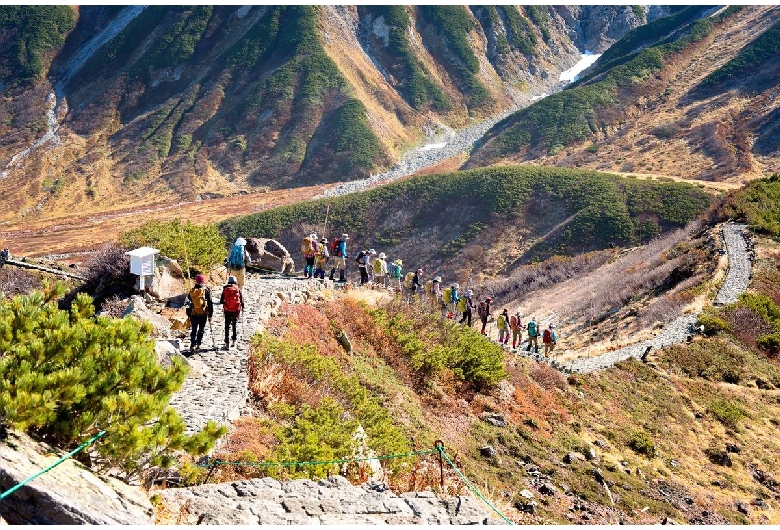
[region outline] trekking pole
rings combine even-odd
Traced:
[[[208,319],[209,324],[210,332],[212,338],[212,342],[214,350],[215,351],[217,351],[217,348],[215,339],[213,331],[213,326],[211,320],[211,318]]]

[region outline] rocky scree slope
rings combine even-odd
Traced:
[[[490,130],[466,167],[521,160],[571,167],[654,174],[705,180],[738,182],[778,170],[778,146],[773,126],[777,112],[776,73],[780,11],[776,6],[741,6],[713,12],[705,6],[689,8],[630,31],[603,55],[588,74],[565,90],[519,111]]]
[[[7,38],[2,46],[4,99],[0,108],[0,161],[3,166],[53,128],[45,123],[47,111],[55,118],[56,137],[6,169],[0,190],[8,211],[27,216],[88,209],[94,204],[125,206],[143,203],[151,195],[169,200],[234,194],[264,186],[285,187],[356,179],[390,166],[404,150],[443,126],[462,127],[472,119],[490,117],[555,88],[558,73],[575,63],[581,50],[597,41],[600,48],[656,13],[615,6],[596,10],[540,7],[401,7],[384,8],[345,6],[153,6],[132,11],[98,6],[39,8],[4,8],[0,22]],[[33,39],[46,44],[21,59],[15,53]],[[29,67],[22,76],[17,61]]]

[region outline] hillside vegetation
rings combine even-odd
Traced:
[[[564,169],[502,166],[493,168],[418,177],[343,197],[317,200],[250,215],[222,222],[219,226],[228,241],[236,237],[271,237],[279,240],[295,253],[304,234],[321,233],[327,213],[327,238],[346,232],[351,236],[350,249],[374,247],[394,258],[402,258],[408,267],[424,266],[428,271],[441,270],[449,274],[484,273],[490,275],[502,271],[509,262],[525,263],[558,254],[568,255],[615,245],[632,245],[647,241],[660,232],[684,225],[709,206],[712,198],[697,187],[685,184],[628,179],[600,173]],[[498,259],[488,250],[497,245],[503,254]]]

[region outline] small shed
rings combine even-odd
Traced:
[[[140,248],[124,253],[130,257],[130,272],[135,275],[139,276],[139,290],[142,291],[145,289],[145,276],[154,276],[155,256],[160,250],[148,247],[140,247]]]

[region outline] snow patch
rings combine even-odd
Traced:
[[[531,101],[537,101],[544,98],[548,96],[549,94],[545,92],[540,95],[534,96],[531,99]]]
[[[559,81],[569,83],[577,80],[580,73],[597,61],[601,54],[594,54],[586,50],[585,53],[581,55],[581,59],[571,68],[561,73],[559,77]]]

